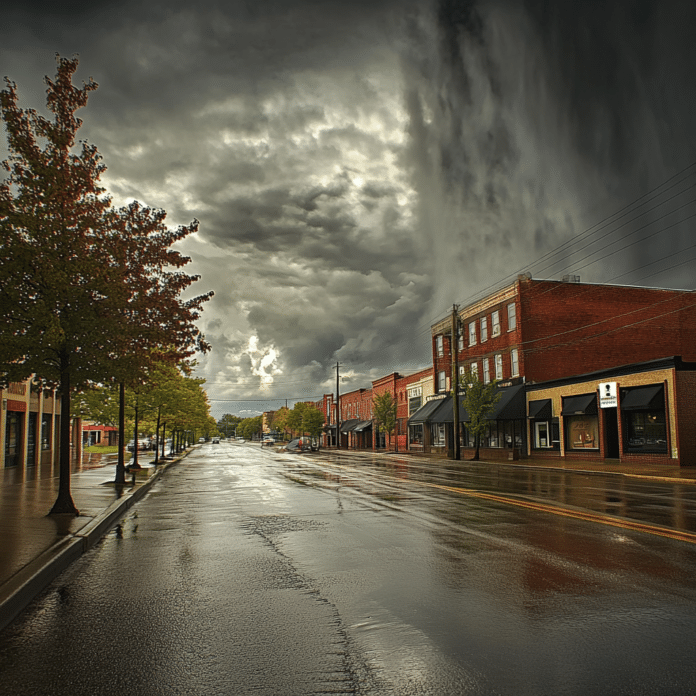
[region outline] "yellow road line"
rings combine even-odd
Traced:
[[[664,537],[689,543],[696,544],[696,533],[681,531],[609,516],[603,514],[565,508],[547,504],[523,500],[465,488],[449,486],[410,479],[406,479],[411,483],[426,487],[435,488],[468,496],[537,511],[628,530]],[[364,474],[364,469],[347,465],[340,465],[341,470],[351,469]]]
[[[469,496],[529,509],[619,528],[632,531],[636,531],[696,544],[696,534],[688,532],[670,529],[624,519],[620,519],[598,513],[562,508],[556,506],[506,497],[474,490],[419,481],[415,481],[423,486],[441,489]]]

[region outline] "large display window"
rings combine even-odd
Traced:
[[[599,432],[598,419],[597,415],[575,415],[564,417],[566,450],[599,450]]]
[[[668,449],[666,416],[664,402],[664,386],[660,384],[621,389],[621,409],[623,421],[624,443],[624,451],[628,453],[667,453]]]

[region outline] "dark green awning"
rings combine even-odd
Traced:
[[[360,419],[350,419],[341,423],[340,432],[344,434],[353,430],[356,425],[361,422]]]

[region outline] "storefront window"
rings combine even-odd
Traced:
[[[41,439],[41,450],[49,450],[51,447],[51,424],[52,418],[51,414],[42,414]]]
[[[409,426],[409,443],[412,445],[423,445],[423,424],[417,424]]]
[[[557,422],[545,421],[533,421],[532,431],[533,437],[533,448],[538,449],[558,449],[560,444],[559,439],[559,426]]]
[[[432,424],[432,438],[434,446],[445,446],[445,424]]]
[[[598,417],[595,415],[573,415],[564,417],[566,449],[571,450],[595,450],[599,449],[598,424]]]
[[[667,453],[667,443],[665,413],[663,409],[659,411],[631,411],[624,414],[624,431],[626,435],[625,452],[642,452]]]

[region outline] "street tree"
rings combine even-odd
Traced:
[[[34,374],[45,386],[57,386],[61,397],[60,470],[58,498],[50,512],[79,514],[70,494],[70,402],[72,393],[94,383],[104,383],[114,376],[121,381],[138,373],[154,347],[180,359],[209,347],[193,323],[209,294],[182,301],[179,294],[198,278],[179,271],[189,260],[168,247],[197,229],[197,222],[172,232],[164,227],[164,213],[134,204],[116,211],[98,181],[105,168],[96,147],[83,141],[76,148],[76,134],[82,122],[74,113],[87,104],[88,96],[98,85],[91,79],[80,88],[71,84],[78,60],[58,57],[56,79],[46,78],[49,119],[19,107],[16,85],[8,80],[0,95],[0,106],[7,136],[8,159],[1,164],[10,175],[0,183],[0,382],[20,381]]]
[[[241,417],[230,414],[225,414],[217,421],[217,426],[219,431],[227,436],[234,434],[238,425],[242,419]]]
[[[388,434],[390,439],[389,443],[391,446],[391,436],[396,427],[397,417],[397,402],[393,394],[389,391],[384,391],[374,396],[373,401],[373,412],[374,418],[378,426]],[[398,450],[398,444],[395,440],[395,450]]]
[[[302,430],[311,437],[316,438],[320,435],[323,427],[325,418],[323,412],[314,405],[306,405],[302,415]]]
[[[467,369],[459,378],[459,390],[463,395],[460,402],[468,414],[469,418],[466,426],[470,434],[474,437],[475,445],[475,453],[471,461],[479,461],[480,443],[481,436],[488,426],[488,416],[493,410],[501,395],[497,388],[498,380],[493,380],[487,384],[480,380],[478,375]]]

